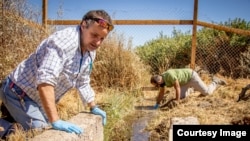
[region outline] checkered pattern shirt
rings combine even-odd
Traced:
[[[80,48],[80,26],[70,27],[60,31],[56,32],[41,42],[36,51],[30,55],[27,59],[20,63],[15,70],[11,72],[9,76],[11,80],[25,92],[32,99],[41,105],[41,103],[37,87],[40,83],[45,83],[53,85],[55,88],[55,94],[56,102],[58,102],[63,95],[71,88],[77,88],[79,92],[81,98],[84,103],[88,103],[94,100],[95,93],[94,92],[90,85],[90,75],[92,66],[92,62],[95,60],[96,51],[88,52],[82,55]]]

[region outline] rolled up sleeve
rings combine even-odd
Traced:
[[[37,85],[41,84],[42,83],[46,83],[50,84],[54,86],[57,84],[57,79],[63,68],[62,69],[63,65],[63,54],[61,49],[57,47],[57,46],[52,39],[51,41],[45,42],[37,55],[38,68],[37,77]]]

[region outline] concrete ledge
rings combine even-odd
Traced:
[[[103,141],[104,139],[104,131],[102,123],[102,119],[101,116],[96,115],[89,113],[79,113],[79,114],[70,119],[69,121],[79,126],[84,129],[84,133],[80,135],[78,135],[71,133],[67,133],[67,132],[50,129],[43,132],[43,133],[36,136],[29,141],[60,141]]]
[[[169,137],[169,141],[173,141],[173,125],[198,125],[200,124],[197,118],[195,117],[190,116],[188,117],[173,117],[170,122]]]

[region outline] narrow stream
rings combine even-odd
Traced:
[[[140,118],[139,118],[135,121],[134,122],[132,126],[132,134],[131,141],[148,141],[150,136],[150,133],[146,131],[144,131],[144,130],[148,124],[148,123],[156,112],[157,111],[152,111],[148,112],[150,111],[144,112],[145,111],[140,111],[141,113]]]
[[[149,121],[156,115],[157,111],[158,110],[153,109],[153,106],[152,106],[155,102],[154,100],[150,99],[143,99],[143,101],[139,104],[143,106],[137,106],[136,109],[139,112],[136,112],[138,119],[133,122],[132,127],[132,134],[131,141],[148,141],[150,137],[150,133],[145,130],[144,130],[147,126]]]

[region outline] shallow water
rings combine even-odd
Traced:
[[[148,141],[150,136],[150,133],[145,130],[144,130],[148,124],[149,121],[153,118],[156,113],[156,110],[153,109],[153,106],[147,106],[145,107],[137,107],[137,109],[139,109],[137,113],[138,113],[138,119],[133,122],[132,129],[132,134],[131,141]]]
[[[147,125],[149,118],[145,117],[143,117],[139,119],[134,122],[132,128],[133,128],[132,131],[133,129],[132,134],[131,141],[148,141],[149,137],[150,137],[150,133],[146,131],[144,131],[144,130]]]

